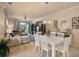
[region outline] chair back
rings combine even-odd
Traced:
[[[70,37],[66,38],[65,37],[64,44],[64,49],[67,50],[69,49],[70,41]]]
[[[57,37],[64,38],[64,33],[61,33],[57,32]]]
[[[39,43],[40,35],[36,34],[34,34],[35,41],[35,45],[39,45]]]
[[[48,43],[46,39],[48,39],[48,37],[46,36],[41,36],[40,44],[42,49],[47,50],[48,48]]]
[[[52,37],[53,36],[56,36],[56,32],[51,32]]]

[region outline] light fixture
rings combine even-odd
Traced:
[[[48,4],[48,2],[45,2],[45,4]]]

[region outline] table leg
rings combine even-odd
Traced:
[[[52,57],[55,57],[55,47],[56,46],[52,45]]]

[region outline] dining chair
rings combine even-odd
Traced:
[[[35,42],[35,49],[37,52],[40,52],[40,43],[39,38],[40,40],[40,35],[36,34],[34,34]],[[41,53],[39,53],[39,54],[40,54]]]
[[[71,33],[69,37],[70,41],[70,46],[72,46],[72,37]]]
[[[57,32],[57,37],[64,38],[64,33],[61,33]]]
[[[69,48],[70,42],[70,38],[65,38],[63,42],[65,44],[61,45],[58,45],[55,47],[56,51],[61,52],[63,55],[63,57],[69,56]]]
[[[47,53],[47,58],[49,55],[49,53],[48,53],[50,49],[49,50],[49,45],[47,41],[45,40],[48,39],[47,36],[41,36],[40,44],[41,48],[41,56],[42,56],[44,51],[48,52]]]
[[[51,36],[55,36],[54,37],[56,36],[56,32],[51,32]]]

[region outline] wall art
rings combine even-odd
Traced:
[[[73,17],[72,20],[72,29],[79,29],[79,17]]]

